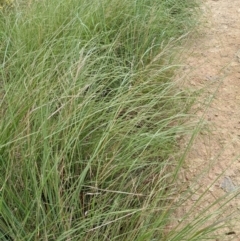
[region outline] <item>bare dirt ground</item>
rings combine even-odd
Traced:
[[[181,182],[185,182],[189,188],[193,183],[197,184],[193,188],[193,194],[180,210],[178,216],[178,221],[190,208],[194,207],[193,216],[201,215],[202,210],[206,207],[212,204],[218,199],[240,187],[240,0],[204,0],[202,8],[205,22],[197,35],[190,40],[194,42],[189,49],[186,65],[183,70],[187,77],[187,85],[190,89],[195,90],[203,88],[205,92],[204,97],[201,101],[206,104],[200,103],[195,106],[198,116],[202,116],[204,121],[207,122],[206,129],[198,135],[187,157],[186,164],[182,174],[182,178]],[[217,232],[218,237],[212,240],[240,240],[240,198],[238,196],[233,198],[227,205],[227,211],[222,213],[220,203],[215,207],[209,209],[209,214],[216,212],[220,210],[221,215],[217,218],[216,222],[221,219],[226,226]],[[232,219],[226,219],[230,213],[234,216]],[[208,107],[206,103],[210,103]]]

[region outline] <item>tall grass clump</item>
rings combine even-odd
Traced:
[[[3,7],[0,13],[0,57],[2,61],[0,68],[0,102],[1,106],[0,131],[0,240],[9,240],[165,240],[165,227],[168,222],[171,200],[174,190],[172,176],[177,165],[174,160],[177,144],[176,137],[185,133],[189,130],[186,124],[186,112],[190,104],[188,98],[171,80],[175,68],[171,61],[178,38],[188,31],[194,19],[192,15],[195,5],[192,0],[91,0],[50,0],[42,0],[29,3],[25,1],[17,1],[7,8]]]

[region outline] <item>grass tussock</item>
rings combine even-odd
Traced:
[[[173,176],[176,164],[172,157],[177,150],[176,137],[185,133],[189,130],[186,124],[187,114],[190,102],[186,95],[171,81],[175,68],[171,61],[176,43],[168,44],[188,31],[194,19],[192,15],[196,3],[189,0],[139,0],[65,1],[59,0],[43,1],[17,1],[8,7],[3,7],[0,13],[0,57],[2,61],[0,68],[0,103],[1,107],[0,130],[0,240],[9,240],[162,240],[167,239],[165,230],[169,217],[171,200],[174,191]]]

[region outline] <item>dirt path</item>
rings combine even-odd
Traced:
[[[200,214],[203,208],[214,203],[214,201],[239,186],[240,188],[240,0],[205,0],[203,6],[203,11],[207,21],[206,25],[203,30],[200,30],[202,34],[193,40],[194,44],[190,49],[186,67],[184,68],[184,72],[187,76],[188,82],[188,86],[192,89],[206,88],[206,93],[204,101],[208,102],[213,97],[209,107],[202,108],[202,103],[199,104],[198,115],[204,115],[204,120],[208,122],[209,132],[202,133],[197,137],[187,158],[186,166],[183,172],[183,181],[187,183],[191,183],[193,179],[197,179],[197,185],[193,191],[194,193],[180,212],[179,217],[184,215],[189,209],[195,205],[193,213]],[[227,205],[227,211],[220,217],[224,219],[231,213],[236,214],[234,219],[229,222],[228,226],[219,232],[222,236],[218,240],[240,240],[240,198],[235,197]],[[198,204],[198,200],[208,187],[208,190],[201,199],[202,201]],[[216,207],[210,209],[209,213],[217,211]],[[203,168],[205,168],[206,174],[201,176]]]

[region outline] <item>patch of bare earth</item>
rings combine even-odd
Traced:
[[[197,114],[203,117],[203,121],[207,123],[208,131],[200,132],[187,156],[186,163],[182,171],[181,180],[190,190],[192,187],[192,195],[181,207],[177,215],[177,222],[180,223],[185,214],[192,208],[191,215],[184,221],[185,223],[198,216],[204,215],[204,208],[208,207],[220,198],[227,194],[227,197],[206,212],[210,215],[219,211],[220,215],[213,219],[211,223],[218,222],[226,226],[217,232],[217,236],[214,240],[240,240],[240,197],[235,195],[225,206],[226,210],[222,210],[221,205],[228,196],[236,194],[240,185],[240,0],[205,0],[202,8],[204,13],[205,23],[204,27],[200,31],[201,33],[191,39],[192,43],[189,51],[186,65],[183,71],[187,78],[187,86],[194,90],[203,88],[205,92],[202,102],[195,106]]]

